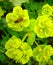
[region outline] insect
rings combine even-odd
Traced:
[[[21,17],[19,17],[18,20],[15,21],[15,23],[18,23],[22,21],[24,19]]]

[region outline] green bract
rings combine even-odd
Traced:
[[[12,13],[8,13],[6,17],[6,20],[8,27],[12,29],[13,30],[18,31],[22,31],[24,27],[28,27],[30,22],[29,19],[28,12],[25,8],[24,10],[19,6],[17,6],[13,8],[13,12]]]
[[[14,36],[11,36],[13,37],[9,39],[7,43],[6,41],[5,47],[7,50],[12,48],[16,48],[15,49],[20,47],[22,42],[21,41],[20,39]]]
[[[43,6],[42,9],[42,15],[40,17],[39,15],[35,23],[34,31],[37,35],[38,37],[42,38],[53,37],[53,10],[52,6],[51,6],[48,4],[47,4]]]
[[[20,60],[20,63],[23,64],[27,63],[30,59],[30,58],[32,55],[32,50],[30,46],[25,42],[23,42],[20,48],[22,51],[23,56],[22,57]],[[30,53],[29,54],[29,52],[30,52]]]
[[[53,23],[51,19],[51,18],[46,15],[42,16],[39,16],[36,21],[35,23],[34,32],[38,34],[36,35],[41,38],[43,38],[52,37],[53,35]]]
[[[49,57],[53,55],[53,47],[52,49],[51,45],[41,45],[37,46],[37,47],[33,49],[33,57],[39,62],[44,62],[42,61],[47,62],[49,62],[47,61],[51,58]]]
[[[14,59],[15,61],[20,63],[23,64],[27,63],[30,59],[30,58],[32,55],[32,50],[30,46],[27,44],[29,43],[23,42],[18,38],[14,36],[8,40],[5,45],[6,50],[7,50],[5,54],[10,58]],[[30,53],[29,54],[29,52],[30,52]]]
[[[8,49],[5,54],[9,57],[9,58],[19,60],[22,56],[23,55],[21,50],[12,48],[10,49]],[[16,58],[17,58],[18,59],[16,59]]]
[[[53,10],[52,6],[48,5],[50,4],[45,4],[42,8],[42,14],[45,15],[53,15]]]

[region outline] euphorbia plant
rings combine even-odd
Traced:
[[[53,8],[52,10],[53,7],[48,4],[45,4],[42,8],[40,15],[36,18],[38,19],[29,19],[28,10],[24,9],[23,9],[19,6],[17,6],[13,8],[13,12],[7,14],[6,17],[7,27],[13,30],[13,31],[18,33],[19,31],[19,33],[22,32],[24,33],[25,31],[25,36],[21,37],[18,37],[14,35],[12,36],[11,37],[6,43],[5,46],[6,51],[5,54],[11,59],[16,60],[14,61],[22,64],[25,64],[29,62],[31,59],[30,60],[31,57],[35,60],[39,62],[39,65],[45,65],[50,60],[52,55],[53,55],[53,49],[51,45],[48,45],[44,43],[45,44],[38,44],[36,41],[37,37],[39,39],[49,38],[47,37],[53,37]],[[34,44],[35,43],[37,44]]]

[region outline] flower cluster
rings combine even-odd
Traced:
[[[47,4],[43,6],[42,11],[42,15],[40,17],[39,15],[35,23],[34,31],[37,35],[38,37],[43,38],[52,37],[53,35],[53,15],[52,17],[53,11],[52,6],[51,6]]]
[[[7,50],[5,54],[10,58],[15,60],[15,61],[20,63],[23,64],[27,63],[30,59],[30,58],[32,55],[32,49],[31,48],[26,42],[22,42],[21,39],[18,38],[14,36],[8,40],[5,45],[6,50]],[[29,54],[29,52],[30,52],[30,53]]]
[[[6,21],[9,28],[11,28],[12,30],[15,30],[13,32],[10,32],[10,33],[13,33],[12,35],[15,34],[16,36],[13,36],[6,42],[6,44],[5,44],[5,49],[6,49],[6,51],[5,54],[10,58],[16,61],[17,62],[22,64],[26,64],[30,60],[30,57],[33,57],[34,58],[34,60],[37,60],[40,63],[42,62],[46,62],[47,63],[50,60],[50,57],[53,55],[53,48],[51,47],[51,45],[47,45],[47,44],[39,45],[36,43],[35,39],[39,41],[39,38],[36,39],[36,35],[41,38],[53,37],[53,6],[51,6],[47,4],[42,7],[42,11],[41,11],[41,14],[37,17],[36,21],[35,19],[32,19],[30,20],[28,15],[28,11],[25,8],[24,10],[20,6],[17,6],[13,8],[13,12],[7,14],[7,16],[6,16]],[[32,46],[34,42],[36,43],[37,47],[35,49],[34,46],[36,46],[34,45],[34,46]],[[24,36],[24,38],[22,40],[20,38],[22,38],[23,36],[22,34],[28,34]],[[20,34],[18,34],[18,35],[22,35],[22,36],[18,36],[19,38],[16,37],[17,35],[16,33],[20,33]],[[18,31],[16,33],[14,33],[15,31]],[[32,49],[34,50],[32,51]],[[23,40],[25,40],[23,41]],[[47,40],[46,41],[47,42]],[[43,42],[43,43],[45,43]],[[30,46],[30,45],[32,45]],[[0,15],[1,16],[1,15]],[[41,39],[40,40],[41,40]],[[25,41],[25,42],[24,42]],[[31,48],[32,47],[32,48]],[[33,48],[34,48],[34,49]],[[41,64],[40,65],[41,65]]]
[[[37,46],[37,47],[33,49],[33,57],[39,62],[44,62],[42,61],[47,62],[49,62],[47,61],[51,58],[49,57],[53,55],[53,47],[52,49],[51,45],[41,45]]]
[[[8,27],[15,31],[22,31],[24,27],[28,27],[30,22],[29,19],[28,12],[25,8],[24,10],[19,6],[17,6],[13,8],[13,12],[12,13],[8,13],[6,17],[6,20]]]

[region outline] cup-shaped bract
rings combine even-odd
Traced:
[[[19,63],[23,64],[27,63],[30,59],[30,56],[31,58],[33,54],[31,46],[27,43],[26,42],[22,42],[22,40],[21,39],[16,37],[17,36],[13,36],[6,42],[5,47],[7,51],[5,53],[8,57],[14,60]]]
[[[20,47],[22,42],[21,41],[20,39],[15,36],[13,36],[6,42],[5,47],[7,50],[13,48],[17,49],[18,48]]]
[[[22,64],[26,64],[30,59],[31,56],[32,58],[33,53],[31,47],[28,43],[24,42],[24,44],[23,42],[20,48],[21,49],[23,53],[23,56],[20,60],[21,65]]]
[[[47,61],[51,58],[49,57],[53,55],[53,47],[52,49],[51,45],[40,45],[38,46],[35,48],[34,47],[33,53],[33,57],[39,62],[43,62],[41,61],[47,62],[49,62]]]
[[[38,37],[43,38],[52,37],[53,35],[53,31],[52,33],[53,29],[53,24],[52,20],[49,16],[45,15],[41,15],[43,16],[38,16],[37,20],[36,20],[34,28],[34,32],[36,33]]]
[[[8,57],[15,60],[19,60],[22,56],[23,55],[21,50],[12,48],[10,49],[8,49],[5,53]]]
[[[24,27],[28,27],[30,22],[29,20],[28,11],[29,10],[24,9],[24,10],[19,6],[17,6],[13,8],[13,12],[12,13],[8,13],[6,16],[6,20],[8,27],[15,31],[22,31]]]
[[[50,4],[45,4],[42,8],[42,14],[45,15],[53,15],[53,10],[52,6],[48,5]]]

